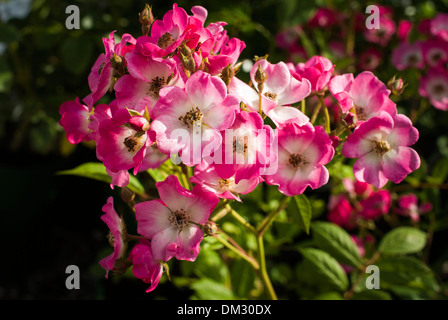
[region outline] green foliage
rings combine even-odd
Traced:
[[[427,234],[420,230],[410,227],[399,227],[394,229],[384,236],[379,245],[379,250],[384,254],[394,255],[398,255],[414,253],[421,251],[424,247],[426,243]]]
[[[290,202],[287,208],[287,212],[300,227],[304,231],[309,234],[312,216],[312,208],[310,203],[307,197],[303,195],[294,196]]]
[[[57,174],[62,175],[73,175],[92,179],[108,183],[110,184],[112,180],[110,176],[107,174],[106,169],[102,163],[84,163],[74,168],[69,170],[65,170],[57,172]],[[137,194],[144,194],[145,192],[144,188],[138,179],[134,176],[130,175],[129,183],[127,187],[129,189]]]
[[[360,268],[362,263],[361,257],[358,249],[348,233],[340,227],[334,224],[327,222],[314,222],[312,226],[313,236],[314,243],[320,248],[331,254],[335,258],[342,263],[352,266],[356,268]]]

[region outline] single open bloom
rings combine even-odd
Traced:
[[[333,73],[335,65],[328,59],[324,57],[320,56],[313,56],[308,60],[304,63],[298,63],[292,71],[293,76],[300,80],[304,78],[309,80],[311,85],[311,93],[318,93],[323,91],[327,86]]]
[[[222,136],[222,143],[213,156],[204,158],[205,161],[214,165],[214,169],[221,178],[228,179],[234,178],[237,185],[242,179],[249,180],[265,173],[265,168],[275,163],[277,158],[274,141],[274,130],[269,126],[264,124],[262,117],[257,112],[250,112],[242,111],[236,115],[235,120],[231,127],[221,132]]]
[[[292,76],[288,66],[283,61],[273,65],[264,59],[259,59],[253,66],[250,72],[251,79],[253,84],[257,84],[256,77],[257,72],[261,69],[265,73],[266,77],[261,89],[257,86],[258,95],[249,100],[247,104],[252,111],[259,111],[259,93],[263,97],[262,102],[262,111],[278,126],[294,121],[301,125],[309,121],[308,117],[303,114],[300,110],[290,105],[300,101],[307,97],[311,91],[311,85],[308,79],[303,79],[300,80]],[[247,98],[242,101],[246,102]]]
[[[183,163],[190,166],[200,163],[203,157],[209,156],[203,151],[208,146],[209,153],[218,148],[221,143],[221,136],[219,131],[227,129],[233,124],[236,114],[239,110],[238,100],[233,95],[228,95],[226,85],[219,77],[210,75],[201,71],[197,71],[186,81],[184,90],[178,87],[166,87],[162,89],[159,99],[153,110],[151,127],[157,134],[157,144],[162,152],[173,155],[180,152]]]
[[[334,153],[331,140],[322,127],[318,126],[314,128],[310,123],[301,127],[294,123],[291,123],[277,130],[276,134],[278,138],[278,167],[276,172],[272,174],[264,176],[266,183],[272,185],[278,185],[280,192],[288,196],[292,196],[302,194],[308,186],[314,189],[321,187],[328,182],[329,174],[324,165],[332,160]]]
[[[333,77],[329,85],[329,90],[339,103],[344,113],[354,111],[356,118],[359,123],[367,120],[378,115],[380,112],[385,111],[392,115],[397,112],[395,103],[389,99],[390,91],[371,71],[363,71],[354,78],[353,74],[349,73]]]
[[[358,126],[351,135],[349,135],[342,148],[342,155],[348,158],[358,158],[353,167],[355,178],[360,181],[369,183],[378,188],[382,187],[390,180],[395,183],[399,183],[411,172],[419,168],[420,164],[420,159],[416,151],[409,147],[415,143],[418,139],[418,132],[416,128],[412,126],[412,122],[406,116],[399,114],[393,117],[386,112],[383,112],[377,117],[372,118]]]
[[[129,125],[130,120],[132,123],[132,118],[137,117],[144,119],[148,128],[149,124],[142,116],[131,116],[127,109],[121,109],[116,112],[112,118],[104,120],[100,122],[98,131],[96,135],[97,151],[97,156],[111,172],[117,172],[121,170],[127,170],[134,168],[135,175],[138,171],[146,152],[146,146],[152,144],[154,137],[148,130],[136,130]]]
[[[169,85],[175,85],[183,88],[183,82],[178,73],[177,67],[173,59],[164,59],[152,57],[147,57],[135,52],[127,53],[127,58],[129,74],[122,76],[116,83],[114,88],[118,102],[122,105],[126,105],[127,108],[133,109],[143,114],[146,108],[151,115],[153,108],[159,97],[159,93],[162,88]]]
[[[93,106],[107,91],[112,89],[117,78],[124,74],[126,62],[125,58],[126,54],[134,49],[136,41],[130,34],[123,34],[121,41],[115,45],[114,32],[110,32],[109,38],[103,38],[103,42],[105,47],[105,52],[99,56],[94,64],[88,77],[88,81],[91,93],[82,100],[89,106]]]
[[[419,91],[420,95],[428,98],[432,105],[437,109],[447,111],[448,109],[448,73],[446,69],[441,67],[437,67],[435,68],[431,68],[422,76],[420,84]]]
[[[162,261],[167,261],[174,257],[179,260],[183,260],[194,261],[199,253],[200,249],[200,244],[203,238],[204,234],[200,226],[206,224],[211,213],[219,201],[219,198],[212,193],[203,191],[199,186],[195,187],[192,191],[188,191],[181,186],[176,176],[168,176],[164,181],[156,183],[157,188],[161,199],[143,202],[135,205],[135,211],[137,222],[137,230],[139,234],[151,240],[151,248],[154,259]]]
[[[395,67],[399,70],[403,70],[407,69],[412,68],[422,69],[424,67],[423,50],[424,45],[422,41],[418,40],[413,43],[403,42],[398,45],[392,52],[392,62]]]

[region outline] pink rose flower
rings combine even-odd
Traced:
[[[368,220],[375,220],[388,213],[390,208],[391,202],[391,197],[389,191],[385,190],[380,190],[372,192],[366,199],[360,201],[361,209],[358,213],[363,219]]]
[[[419,92],[421,96],[428,98],[431,104],[436,108],[440,110],[447,111],[448,109],[448,72],[445,68],[439,67],[434,68],[430,68],[422,77],[420,83]]]
[[[392,38],[396,31],[396,26],[394,21],[390,18],[385,15],[380,14],[380,29],[369,29],[365,28],[364,33],[365,39],[370,42],[378,44],[381,46],[385,47],[389,42]]]
[[[423,45],[422,41],[418,40],[413,43],[402,42],[393,50],[392,55],[392,62],[395,67],[399,70],[403,70],[411,68],[423,69],[424,65],[423,53],[422,51]]]
[[[143,202],[135,205],[135,211],[137,222],[137,230],[139,234],[151,240],[151,248],[153,256],[156,260],[167,261],[174,257],[179,260],[195,261],[200,249],[200,244],[204,236],[200,226],[206,224],[212,211],[220,200],[213,193],[205,192],[198,186],[191,191],[184,189],[180,184],[176,176],[168,176],[164,181],[156,183],[157,188],[161,199]]]
[[[328,208],[329,212],[327,217],[329,221],[336,224],[345,229],[350,230],[354,229],[356,226],[356,215],[354,209],[344,194],[340,194],[338,195],[334,195],[330,196]]]
[[[123,34],[121,41],[115,45],[114,32],[110,33],[109,38],[103,38],[103,42],[105,47],[105,52],[99,56],[94,64],[88,77],[88,81],[91,93],[82,100],[89,106],[93,106],[99,99],[105,95],[107,91],[112,89],[115,82],[115,79],[122,75],[121,72],[124,71],[125,59],[126,54],[134,49],[136,41],[130,34]]]
[[[262,100],[262,108],[264,113],[278,126],[294,121],[298,122],[301,126],[309,120],[302,112],[296,108],[289,106],[304,99],[310,94],[311,90],[310,82],[306,79],[298,79],[292,76],[288,67],[283,61],[273,65],[264,59],[259,59],[253,66],[250,72],[251,79],[253,84],[258,85],[255,77],[260,67],[265,74],[266,78],[262,86],[262,91],[257,87],[257,91],[261,94],[263,98],[268,98]],[[252,111],[259,111],[258,104],[259,99],[257,94],[255,99],[248,103]]]
[[[419,168],[420,164],[420,159],[416,151],[408,147],[415,143],[418,139],[418,132],[411,122],[406,116],[399,114],[393,117],[388,112],[382,112],[379,116],[372,118],[358,126],[351,135],[349,135],[342,148],[342,155],[348,158],[358,158],[354,165],[353,169],[355,177],[358,181],[370,183],[377,188],[381,188],[390,180],[395,183],[399,183],[411,172]]]
[[[186,81],[184,90],[178,87],[166,87],[161,90],[160,97],[153,110],[151,127],[157,134],[157,145],[164,154],[176,154],[180,152],[183,163],[190,166],[200,163],[203,157],[209,156],[212,151],[217,149],[221,143],[221,136],[219,131],[229,128],[235,120],[235,115],[239,110],[239,104],[237,98],[227,94],[226,84],[218,77],[210,75],[201,71],[197,71]],[[203,151],[208,146],[209,154]],[[178,141],[181,134],[182,140]]]
[[[108,235],[109,243],[114,249],[113,253],[107,257],[102,259],[99,263],[106,271],[106,278],[108,278],[109,271],[114,270],[115,266],[115,262],[123,257],[126,250],[126,246],[123,237],[123,231],[125,230],[125,226],[122,220],[118,215],[115,210],[113,204],[113,197],[109,197],[106,204],[103,206],[102,211],[106,213],[101,216],[101,220],[105,222],[108,227],[109,227],[110,231]]]
[[[154,290],[158,285],[161,277],[163,273],[163,268],[161,263],[155,259],[152,253],[151,247],[151,243],[146,239],[140,239],[139,243],[135,244],[132,250],[129,255],[129,259],[131,260],[133,265],[132,270],[133,273],[136,278],[140,279],[144,282],[150,284],[150,287],[145,291],[148,293]]]
[[[398,198],[397,203],[397,207],[395,208],[395,212],[400,215],[409,217],[416,222],[420,221],[420,215],[428,212],[432,210],[432,205],[428,202],[423,204],[419,206],[418,203],[418,197],[414,194],[409,194],[407,195],[402,195]]]
[[[422,51],[424,59],[429,66],[430,67],[434,67],[443,66],[448,60],[448,42],[438,39],[427,39],[422,47]]]
[[[430,30],[432,34],[433,35],[439,37],[444,40],[448,42],[448,14],[446,13],[439,13],[431,20],[430,25]]]
[[[272,185],[278,185],[280,192],[288,196],[292,196],[302,194],[308,186],[313,189],[317,189],[327,183],[330,175],[324,165],[332,160],[334,153],[331,140],[322,127],[318,126],[314,127],[310,124],[299,126],[295,123],[291,123],[276,131],[276,135],[278,139],[278,158],[277,171],[272,174],[264,176],[266,183]]]
[[[96,135],[97,151],[97,156],[111,172],[117,172],[121,170],[127,170],[134,168],[135,175],[138,171],[146,151],[146,146],[152,144],[154,138],[152,134],[148,134],[148,131],[137,131],[129,126],[126,126],[132,118],[127,109],[119,109],[110,119],[106,119],[100,122],[98,131]]]
[[[91,140],[91,135],[92,131],[89,127],[90,111],[92,110],[88,106],[84,105],[79,102],[78,96],[74,101],[67,101],[61,104],[59,111],[61,115],[61,118],[58,124],[63,127],[66,133],[68,141],[72,144],[77,144],[83,141],[87,141]]]
[[[389,99],[390,91],[371,71],[364,71],[357,75],[355,79],[352,73],[335,76],[331,79],[329,86],[329,90],[339,103],[344,113],[349,112],[353,107],[358,124],[371,118],[377,116],[380,112],[385,111],[392,115],[396,114],[396,104]]]
[[[276,162],[277,158],[274,147],[274,130],[269,126],[264,124],[262,117],[257,112],[250,112],[242,111],[236,115],[235,121],[231,127],[221,132],[223,142],[218,150],[215,152],[213,157],[203,159],[210,164],[213,164],[215,169],[219,176],[225,179],[230,179],[234,177],[237,184],[243,179],[250,180],[259,176],[265,172],[265,168]]]
[[[311,85],[311,93],[316,93],[324,91],[330,80],[332,76],[334,69],[335,65],[328,59],[324,57],[318,56],[313,56],[308,60],[304,63],[300,63],[296,65],[295,70],[293,74],[299,81],[304,78],[309,80]]]

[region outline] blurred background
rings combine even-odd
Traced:
[[[59,107],[62,102],[89,95],[87,77],[93,64],[100,53],[105,52],[101,37],[107,37],[111,31],[117,30],[117,34],[130,33],[136,38],[142,34],[138,16],[147,1],[97,0],[0,0],[0,201],[0,245],[2,253],[0,264],[0,299],[125,299],[188,298],[192,293],[187,289],[179,289],[162,282],[155,295],[145,294],[146,285],[139,280],[125,277],[104,278],[105,273],[97,262],[111,252],[106,238],[107,228],[100,218],[105,200],[115,192],[105,183],[74,176],[58,176],[56,172],[73,168],[82,163],[96,160],[94,146],[87,143],[74,146],[68,143],[63,130],[59,125]],[[189,13],[192,6],[201,4],[209,11],[207,22],[226,21],[229,37],[238,37],[248,45],[241,55],[241,60],[269,54],[272,62],[291,59],[291,55],[276,44],[276,35],[282,30],[308,21],[320,6],[357,10],[362,13],[368,3],[352,1],[348,6],[346,1],[332,1],[264,0],[190,1],[178,0],[177,4]],[[437,112],[431,108],[419,123],[425,131],[416,148],[430,166],[442,157],[448,157],[447,112]],[[393,6],[402,18],[418,20],[447,10],[448,1],[407,1],[378,1],[374,3]],[[68,265],[77,265],[81,272],[81,290],[67,290],[65,286],[65,270]],[[77,5],[80,11],[80,30],[68,30],[64,24],[68,16],[65,8],[70,5]],[[156,18],[160,18],[172,7],[173,1],[148,1]],[[446,259],[448,255],[445,245],[435,245],[435,259]],[[386,83],[395,72],[385,67],[383,74],[376,75]],[[445,239],[434,239],[434,244],[447,243]],[[386,53],[380,64],[387,64],[389,59]],[[325,52],[335,60],[334,52]],[[303,58],[299,55],[294,58],[297,63]],[[315,53],[323,54],[318,45]]]

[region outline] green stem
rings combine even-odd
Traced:
[[[278,214],[282,211],[289,201],[291,197],[284,196],[283,197],[280,202],[276,209],[270,212],[266,218],[262,221],[257,230],[257,235],[262,236],[272,223]]]
[[[267,271],[264,246],[263,238],[262,234],[257,237],[257,241],[259,253],[259,262],[261,277],[265,287],[269,295],[272,300],[278,300],[277,296],[271,282]]]
[[[189,188],[189,190],[192,190],[193,188],[192,184],[189,178],[189,170],[187,166],[183,163],[181,165],[181,171],[186,181],[186,183]]]
[[[319,113],[322,106],[322,103],[319,103],[315,108],[312,115],[310,122],[314,125],[314,124]]]
[[[226,206],[226,207],[234,218],[244,226],[249,229],[249,230],[255,234],[257,234],[257,230],[243,217],[236,212],[228,203]]]
[[[279,204],[275,210],[271,211],[265,219],[261,223],[256,231],[257,235],[257,240],[259,255],[258,254],[260,268],[261,278],[267,291],[269,295],[272,300],[278,300],[276,294],[269,277],[266,266],[266,262],[264,245],[263,236],[265,232],[270,226],[273,222],[277,216],[284,208],[287,204],[290,198],[284,195]]]
[[[256,271],[260,270],[260,266],[258,262],[251,256],[244,251],[243,249],[238,246],[231,243],[232,242],[234,242],[230,237],[221,230],[219,230],[219,234],[214,236],[214,238],[218,240],[220,242],[227,248],[248,262]],[[228,239],[225,239],[219,235],[220,234],[227,238]]]
[[[325,128],[324,126],[326,133],[328,133],[329,134],[331,129],[330,128],[330,117],[327,106],[326,106],[324,101],[323,96],[319,95],[319,100],[320,102],[323,107],[325,123]]]
[[[306,111],[306,108],[305,99],[302,99],[301,104],[301,111],[304,115]]]

